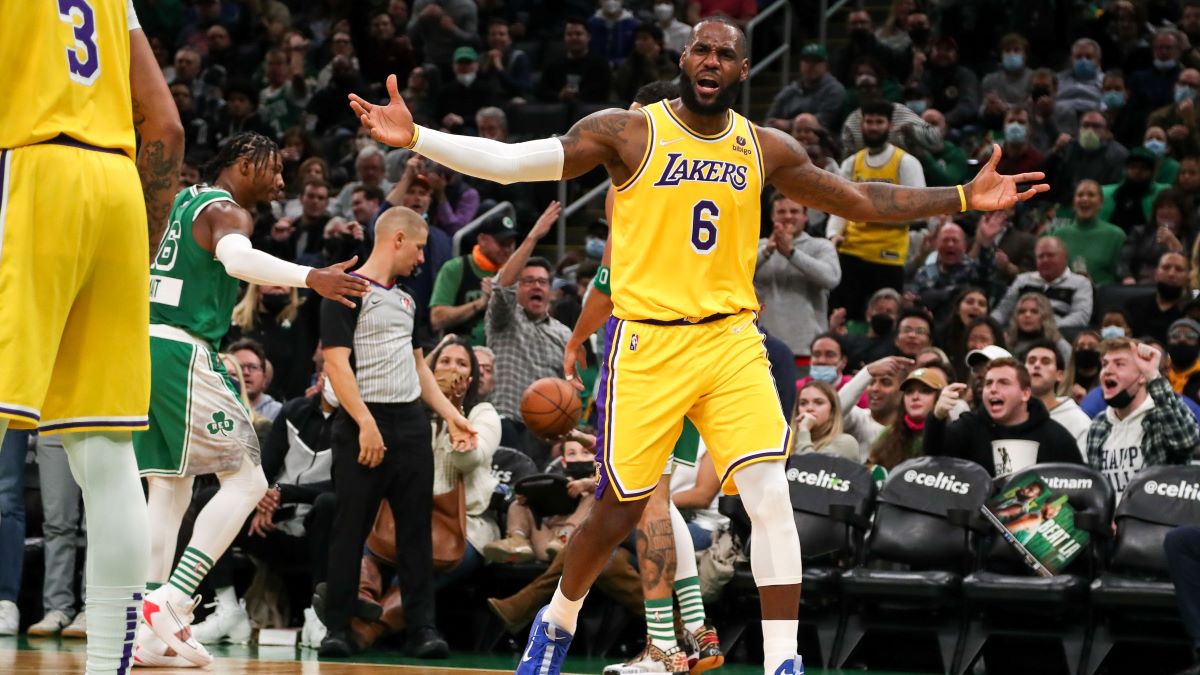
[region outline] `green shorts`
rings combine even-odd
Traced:
[[[133,433],[133,442],[141,476],[190,476],[235,471],[246,456],[256,465],[261,463],[258,441],[248,412],[237,393],[218,356],[201,341],[176,328],[153,324],[151,328],[150,348],[151,366],[150,426],[147,431]]]

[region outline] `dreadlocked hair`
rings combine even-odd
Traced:
[[[279,151],[277,144],[266,136],[253,132],[243,132],[234,136],[224,145],[220,149],[214,158],[205,166],[204,177],[210,183],[214,182],[218,177],[221,171],[243,158],[250,160],[256,168],[264,167]]]

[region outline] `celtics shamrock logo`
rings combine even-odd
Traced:
[[[210,434],[215,435],[219,433],[224,436],[227,436],[229,432],[233,430],[234,426],[234,421],[226,416],[225,412],[217,410],[213,415],[212,421],[207,424],[207,429]]]

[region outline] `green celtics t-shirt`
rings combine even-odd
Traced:
[[[494,277],[495,273],[486,271],[477,265],[470,253],[447,261],[437,275],[431,296],[430,307],[449,306],[458,306],[475,300],[482,296],[482,279]],[[473,346],[484,346],[486,342],[484,320],[484,313],[481,312],[462,324],[447,328],[445,332],[450,332],[468,337]]]

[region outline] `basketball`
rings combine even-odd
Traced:
[[[577,391],[565,380],[558,378],[542,378],[531,384],[523,393],[520,405],[521,416],[526,426],[535,434],[546,439],[552,439],[566,434],[576,427],[581,415],[581,403]]]

